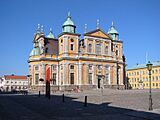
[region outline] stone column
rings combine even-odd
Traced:
[[[86,49],[85,53],[88,53],[88,43],[86,38],[84,38],[84,45],[86,46],[85,50]]]
[[[96,85],[97,84],[97,80],[96,69],[96,65],[93,65],[93,85]]]
[[[31,69],[32,67],[32,82],[31,80],[33,86],[34,84],[35,86],[35,76],[34,69],[34,65],[32,65]]]
[[[115,77],[115,83],[117,86],[117,65],[116,63],[114,67]]]
[[[76,48],[76,53],[78,56],[79,48],[79,38],[77,36]]]
[[[86,82],[88,85],[88,79],[89,69],[88,64],[86,64]]]
[[[109,72],[109,78],[108,85],[111,85],[111,67],[110,65],[108,70],[109,70],[108,74]]]
[[[59,64],[57,64],[56,67],[56,85],[60,85],[59,72]]]
[[[64,64],[63,70],[64,70],[63,74],[64,72],[64,76],[63,79],[64,77],[64,82],[62,82],[66,85],[69,84],[68,81],[68,63]]]
[[[64,45],[63,43],[64,51],[64,56],[67,56],[68,54],[68,37],[66,35],[64,38]]]
[[[83,79],[82,72],[82,63],[79,63],[79,71],[78,69],[79,73],[79,85],[83,84],[82,83],[82,77]]]
[[[101,54],[104,55],[105,54],[104,49],[105,51],[104,47],[105,49],[104,45],[104,41],[99,43],[102,45],[101,52]]]
[[[109,45],[108,47],[109,51],[108,49],[108,55],[111,56],[111,41],[109,41]]]
[[[93,43],[92,47],[93,51],[92,49],[94,55],[96,52],[96,43],[95,39],[93,39]]]

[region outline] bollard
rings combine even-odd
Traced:
[[[85,99],[84,106],[87,107],[87,96],[85,96]]]
[[[39,98],[40,96],[40,90],[39,92]]]
[[[64,93],[62,96],[62,102],[64,102]]]

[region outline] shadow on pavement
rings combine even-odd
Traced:
[[[10,95],[4,96],[6,95],[0,95],[0,120],[33,120],[37,119],[42,120],[73,120],[98,120],[96,119],[103,120],[107,120],[105,119],[114,120],[160,120],[160,114],[145,112],[129,109],[117,107],[110,106],[108,105],[112,103],[101,103],[97,104],[91,103],[87,103],[87,106],[84,105],[85,97],[83,96],[80,97],[83,99],[83,103],[82,101],[77,101],[80,99],[77,97],[64,96],[64,103],[63,100],[62,95],[51,95],[51,98],[49,99],[44,96],[37,97],[39,96],[37,95],[14,95],[8,96]]]

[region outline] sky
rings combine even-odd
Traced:
[[[33,43],[32,43],[35,31],[37,30],[37,25],[40,24],[44,26],[45,36],[49,33],[50,26],[53,30],[53,32],[56,37],[62,32],[62,25],[66,19],[68,11],[72,12],[71,13],[72,19],[76,26],[76,32],[81,34],[81,38],[83,38],[84,29],[84,25],[87,23],[88,31],[96,30],[96,22],[98,18],[100,22],[100,27],[103,31],[107,32],[113,20],[120,38],[123,42],[123,51],[126,58],[127,66],[129,67],[133,66],[138,63],[146,63],[146,53],[148,54],[147,60],[150,60],[151,62],[160,60],[160,53],[159,55],[160,47],[160,7],[160,0],[0,0],[0,58],[0,76],[8,74],[24,75],[28,75],[28,61],[29,55],[33,47]]]

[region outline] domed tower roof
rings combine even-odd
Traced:
[[[37,42],[36,44],[35,42],[35,46],[32,50],[29,56],[32,57],[30,56],[35,56],[40,55],[40,49]]]
[[[76,27],[71,19],[71,16],[69,11],[68,13],[67,20],[65,21],[62,27],[63,27],[62,33],[63,32],[75,33],[75,29]]]
[[[115,27],[113,22],[112,21],[112,25],[109,30],[108,33],[113,40],[119,40],[119,34]]]
[[[54,37],[52,28],[50,28],[50,30],[49,34],[45,37],[54,39],[56,37]]]
[[[116,29],[113,22],[112,21],[112,26],[110,28],[108,32],[108,34],[119,34]]]
[[[38,47],[34,48],[33,48],[29,56],[35,56],[40,55],[40,48]]]

